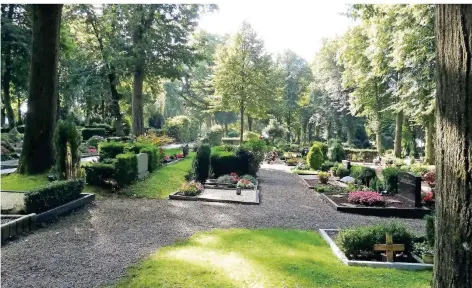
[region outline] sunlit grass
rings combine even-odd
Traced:
[[[7,175],[1,175],[1,189],[3,190],[26,191],[28,191],[38,187],[49,183],[48,177],[48,173],[39,174],[35,175],[24,175],[16,173],[14,173]]]
[[[121,287],[363,287],[428,287],[432,271],[409,271],[345,266],[337,259],[322,238],[313,231],[307,231],[272,229],[253,230],[237,229],[229,230],[215,230],[210,232],[197,234],[189,239],[164,248],[130,269],[127,274],[116,286]]]

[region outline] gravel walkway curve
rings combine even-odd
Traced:
[[[170,200],[129,199],[113,198],[101,200],[27,236],[11,242],[1,248],[1,271],[2,287],[95,287],[103,285],[112,284],[123,275],[128,267],[152,253],[160,247],[191,236],[195,232],[217,228],[240,227],[244,228],[275,227],[303,229],[336,228],[370,224],[386,220],[382,218],[339,213],[332,209],[303,184],[299,178],[295,175],[280,171],[262,169],[260,173],[261,183],[261,205],[242,205]],[[402,221],[417,231],[424,231],[424,222],[420,220],[407,220]]]

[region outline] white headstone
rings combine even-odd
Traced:
[[[137,159],[138,167],[138,178],[141,179],[145,177],[149,174],[148,169],[148,154],[146,153],[141,153],[136,155]]]

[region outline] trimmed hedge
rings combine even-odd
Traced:
[[[101,160],[109,158],[114,158],[119,154],[123,154],[128,147],[130,146],[125,143],[117,142],[100,142],[99,145],[98,149],[99,151],[99,155]]]
[[[100,186],[106,185],[106,181],[107,181],[113,178],[115,173],[115,164],[109,163],[111,164],[96,162],[98,163],[91,163],[83,166],[86,174],[86,182],[91,185]],[[116,161],[112,161],[110,162],[116,163]],[[116,159],[111,159],[114,160]]]
[[[105,137],[106,135],[106,129],[104,128],[83,128],[81,131],[83,140],[86,141],[93,136],[100,136]]]
[[[160,160],[159,162],[158,150],[157,148],[151,145],[150,145],[140,149],[139,153],[146,153],[148,156],[148,170],[149,172],[153,172],[158,167],[161,162]]]
[[[258,168],[254,166],[255,159],[254,154],[246,149],[240,148],[235,153],[231,152],[219,151],[212,151],[210,159],[211,174],[212,173],[216,179],[217,178],[222,175],[229,174],[233,172],[239,175],[243,175],[248,174],[254,176],[256,176]]]
[[[203,183],[205,182],[209,175],[211,150],[209,145],[207,144],[201,144],[198,149],[196,153],[197,153],[196,156],[193,161],[192,166],[193,164],[193,169],[196,181]]]
[[[45,186],[33,190],[25,193],[24,202],[26,213],[40,213],[54,208],[80,198],[80,195],[84,187],[84,182],[81,178],[77,180],[70,180],[54,182]]]
[[[115,157],[117,161],[115,165],[115,179],[118,185],[121,186],[127,185],[131,183],[136,180],[138,173],[137,162],[137,158],[135,154],[131,153],[124,154],[120,154]]]
[[[378,155],[378,151],[374,149],[359,149],[346,148],[344,151],[346,155],[346,158],[352,161],[357,162],[373,162],[373,158],[374,159],[379,156]]]
[[[115,133],[115,128],[110,125],[102,123],[97,123],[90,125],[86,125],[85,128],[101,128],[105,129],[107,135],[111,135],[111,134]]]
[[[398,174],[400,170],[398,168],[394,167],[385,167],[387,168],[383,169],[382,173],[384,180],[385,187],[388,192],[396,194],[398,191]]]

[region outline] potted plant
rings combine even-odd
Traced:
[[[434,253],[433,249],[429,246],[428,242],[425,241],[423,242],[414,243],[414,249],[415,253],[421,256],[421,260],[426,264],[433,264],[434,262]]]

